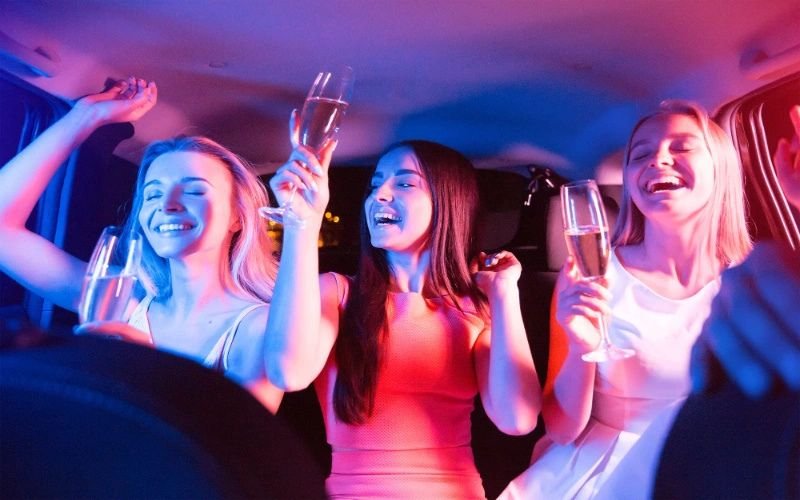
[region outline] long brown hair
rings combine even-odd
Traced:
[[[430,187],[433,205],[431,235],[428,243],[431,255],[426,292],[442,296],[460,310],[459,297],[469,298],[477,310],[484,311],[486,300],[473,281],[469,269],[469,261],[476,253],[475,224],[479,206],[479,198],[476,173],[470,161],[459,152],[434,142],[415,140],[398,143],[388,148],[384,155],[400,148],[410,149],[417,158],[423,177]],[[385,251],[371,246],[364,204],[362,202],[361,219],[361,249],[357,273],[351,287],[342,325],[334,349],[338,373],[334,388],[334,407],[337,417],[348,424],[361,424],[373,413],[378,375],[383,353],[384,339],[386,335],[386,303],[391,275]]]

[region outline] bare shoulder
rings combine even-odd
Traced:
[[[236,333],[237,337],[252,339],[262,338],[265,332],[270,308],[270,304],[266,303],[254,303],[241,310],[251,309],[243,315],[239,324]]]
[[[335,304],[340,308],[343,308],[347,301],[349,294],[349,289],[354,278],[333,272],[329,272],[319,275],[319,281],[320,291],[323,307]]]
[[[259,380],[265,377],[263,365],[263,350],[266,327],[270,304],[260,303],[258,304],[251,304],[242,309],[231,321],[233,322],[240,314],[249,309],[244,315],[235,330],[235,336],[230,347],[230,352],[227,359],[229,372],[241,381],[247,381]]]

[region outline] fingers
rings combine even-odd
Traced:
[[[321,149],[318,156],[320,165],[326,170],[328,169],[332,158],[333,153],[338,145],[338,139],[329,139]]]
[[[795,105],[790,108],[789,114],[791,122],[792,122],[795,133],[795,137],[800,137],[800,105]]]
[[[480,252],[471,263],[470,269],[472,273],[480,272],[494,274],[493,278],[510,279],[517,281],[521,275],[522,266],[516,257],[509,251],[503,250],[488,254],[484,252]]]
[[[292,160],[283,166],[284,174],[292,178],[294,183],[299,189],[308,190],[315,192],[319,192],[319,187],[314,177],[314,174],[310,171],[298,160]]]
[[[708,325],[709,330],[715,333],[707,337],[707,343],[728,375],[741,390],[751,397],[760,397],[769,389],[771,376],[769,372],[742,343],[736,340],[737,335],[733,331],[729,322],[713,320]]]
[[[566,260],[564,265],[567,277],[568,277],[570,282],[577,282],[583,279],[576,261],[572,255],[569,255]]]
[[[602,284],[592,280],[582,280],[565,287],[558,295],[558,302],[557,307],[560,313],[565,316],[575,314],[583,315],[594,318],[599,318],[603,316],[611,314],[609,303],[611,296],[610,291]]]
[[[122,339],[123,337],[117,330],[115,327],[116,323],[108,324],[104,322],[90,322],[77,325],[73,328],[73,333],[76,335],[92,335],[116,339]]]
[[[298,111],[297,109],[293,109],[290,115],[289,126],[289,130],[290,142],[294,150],[300,146],[300,124]]]
[[[322,166],[314,153],[304,146],[301,145],[294,149],[289,159],[298,162],[300,166],[312,172],[317,176],[321,177],[325,175],[326,171]]]
[[[757,355],[758,359],[780,375],[783,382],[794,389],[800,389],[800,341],[800,325],[796,320],[796,308],[800,298],[800,270],[798,266],[798,255],[782,246],[761,244],[755,249],[753,261],[741,267],[740,273],[746,273],[746,279],[740,279],[731,286],[732,292],[724,294],[722,302],[730,311],[736,311],[736,321],[731,325],[741,337],[747,347]]]
[[[322,171],[327,171],[331,161],[333,153],[339,142],[335,139],[329,139],[316,154],[301,144],[301,120],[300,113],[296,108],[290,113],[289,129],[290,142],[294,150],[299,150],[305,152],[304,158],[299,160],[308,165],[318,175],[322,175]]]
[[[568,255],[559,273],[555,287],[555,292],[559,293],[576,282],[579,281],[580,277],[576,266],[574,260],[571,256]]]
[[[120,94],[120,97],[127,99],[133,98],[136,94],[138,90],[137,85],[137,80],[134,76],[130,76],[121,82],[125,85],[124,86],[123,90]]]
[[[139,80],[137,84],[137,92],[132,99],[139,108],[140,113],[139,116],[153,107],[156,103],[158,94],[158,90],[155,82],[146,82],[143,80]]]
[[[789,114],[794,130],[794,136],[789,140],[783,138],[779,140],[773,161],[775,166],[779,181],[786,197],[792,204],[796,205],[800,204],[800,104],[790,107]]]
[[[154,105],[157,101],[158,95],[158,90],[157,86],[155,82],[149,82],[148,87],[147,100]]]
[[[287,163],[281,166],[269,182],[274,193],[282,189],[290,189],[294,187],[302,191],[316,193],[320,191],[320,187],[323,183],[327,184],[325,173],[313,153],[302,146],[298,146],[292,152]]]
[[[795,268],[797,256],[777,246],[760,244],[745,263],[724,273],[720,292],[712,305],[711,313],[704,327],[704,340],[730,379],[751,397],[761,397],[772,387],[777,378],[793,389],[800,388],[800,371],[796,370],[800,363],[800,327],[794,322],[796,305],[800,298],[800,291],[796,288],[800,278]]]
[[[482,252],[479,253],[479,257],[480,265],[485,268],[497,267],[501,263],[517,262],[516,257],[510,252],[503,250],[489,254]]]
[[[691,350],[689,370],[693,393],[705,393],[712,392],[720,386],[724,380],[723,369],[708,344],[708,339],[709,333],[706,325]]]

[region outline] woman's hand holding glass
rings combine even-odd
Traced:
[[[126,324],[133,308],[133,293],[137,282],[142,252],[142,239],[137,233],[125,237],[120,228],[111,226],[104,229],[94,249],[86,270],[78,311],[81,325],[75,331],[80,334],[87,333],[116,337],[135,342],[149,344],[149,336]]]
[[[136,328],[125,322],[119,321],[101,321],[97,322],[90,322],[81,324],[74,329],[75,334],[82,335],[87,334],[115,339],[147,346],[153,348],[153,342],[151,337],[146,333]]]
[[[298,120],[296,111],[292,112],[291,135],[292,144],[296,152],[300,145],[305,146],[299,158],[295,158],[299,165],[311,165],[305,160],[308,152],[313,152],[322,163],[327,162],[323,157],[324,151],[334,140],[351,99],[354,81],[353,70],[348,66],[344,66],[334,71],[323,71],[318,74],[309,91]],[[284,197],[280,198],[278,207],[265,206],[258,210],[261,216],[284,225],[304,227],[305,219],[294,207],[295,196],[300,185],[288,184]],[[306,187],[315,188],[314,183],[310,182]]]
[[[590,280],[583,278],[572,256],[569,256],[559,276],[556,286],[556,319],[569,337],[570,344],[582,355],[593,351],[601,345],[601,323],[610,313],[609,302],[611,297],[604,278]]]
[[[316,152],[301,144],[300,139],[300,123],[297,110],[293,110],[290,119],[290,139],[293,149],[286,163],[279,168],[270,180],[270,187],[280,206],[287,206],[290,202],[292,211],[295,216],[292,220],[297,222],[293,224],[287,219],[283,225],[303,227],[307,223],[314,223],[321,224],[329,199],[328,172],[332,155],[338,142],[334,139],[329,140]]]
[[[581,180],[566,184],[561,187],[561,202],[563,223],[565,238],[571,259],[570,265],[578,268],[581,276],[588,283],[603,280],[611,254],[608,223],[601,195],[594,180]],[[606,314],[601,314],[595,322],[600,334],[600,341],[594,350],[584,353],[581,358],[588,362],[600,362],[623,359],[635,355],[633,350],[620,348],[612,344],[609,337],[606,321]],[[589,294],[583,307],[590,306],[593,295]],[[587,287],[585,293],[591,292],[591,287]],[[594,309],[595,313],[602,309]],[[593,310],[589,307],[587,313]]]

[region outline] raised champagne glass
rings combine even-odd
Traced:
[[[561,200],[563,224],[568,249],[583,277],[590,280],[600,279],[605,275],[611,251],[607,218],[600,192],[594,180],[581,180],[566,184],[561,187]],[[609,337],[606,319],[601,317],[598,325],[601,338],[600,343],[596,349],[582,355],[583,360],[589,362],[600,362],[628,358],[635,354],[634,350],[621,348],[612,344]]]
[[[353,90],[354,78],[352,67],[345,66],[333,71],[323,71],[318,74],[307,95],[300,117],[300,143],[318,154],[321,149],[331,140],[335,137],[345,113],[349,105]],[[297,187],[293,185],[287,200],[280,207],[261,207],[258,212],[264,217],[284,225],[292,225],[303,226],[305,221],[292,210],[292,203],[296,194]]]
[[[105,228],[98,240],[90,259],[84,279],[79,308],[79,320],[81,324],[110,321],[127,322],[131,312],[131,300],[138,273],[142,251],[141,237],[137,234],[131,235],[127,240],[127,245],[123,245],[121,229],[113,225]]]

